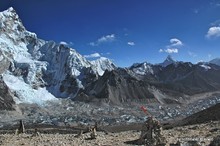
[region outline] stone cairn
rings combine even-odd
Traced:
[[[22,120],[20,120],[19,123],[19,128],[15,130],[17,131],[14,133],[18,134],[25,133],[25,131],[24,124]]]
[[[162,126],[161,126],[159,121],[151,116],[150,116],[147,121],[143,124],[140,137],[138,141],[139,144],[145,144],[147,146],[164,145],[165,139],[162,135],[161,133],[162,131]]]

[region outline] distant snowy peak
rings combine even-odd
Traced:
[[[171,55],[168,55],[166,59],[165,58],[164,62],[159,64],[160,66],[165,67],[171,64],[175,64],[176,62],[177,61],[173,59]]]
[[[24,60],[22,61],[26,60],[23,58],[29,58],[32,56],[28,53],[28,49],[27,45],[37,39],[37,35],[34,33],[27,31],[23,25],[16,12],[11,6],[10,8],[2,12],[0,12],[0,44],[1,50],[10,54],[12,54],[12,58],[18,62]]]
[[[152,65],[146,62],[142,63],[136,63],[131,66],[130,69],[136,73],[136,74],[143,75],[150,74],[154,74],[154,72],[152,68]]]
[[[220,58],[216,58],[210,61],[208,62],[219,66],[220,66]]]
[[[100,57],[100,58],[96,60],[90,61],[92,65],[92,66],[97,73],[101,76],[104,74],[105,70],[106,70],[110,71],[115,69],[117,68],[115,64],[109,59],[104,57]]]

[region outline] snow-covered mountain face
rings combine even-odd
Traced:
[[[104,57],[100,57],[100,58],[96,60],[90,61],[93,66],[94,70],[96,70],[99,75],[102,76],[104,74],[105,70],[106,70],[110,71],[115,69],[117,68],[115,64],[109,59]]]
[[[97,79],[98,75],[102,75],[105,70],[113,70],[115,67],[110,60],[101,58],[100,61],[91,62],[87,60],[73,49],[63,44],[58,44],[52,41],[45,41],[37,38],[36,34],[26,30],[14,9],[12,7],[0,13],[0,62],[5,58],[11,63],[7,70],[0,71],[2,72],[3,79],[7,86],[11,89],[15,96],[14,99],[17,103],[24,102],[41,104],[48,100],[56,100],[56,97],[61,98],[71,97],[73,99],[80,89],[83,89],[86,84]]]
[[[208,62],[219,66],[220,66],[220,58],[216,58],[210,61]]]

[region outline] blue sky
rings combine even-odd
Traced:
[[[12,6],[16,10],[23,22],[27,30],[35,32],[39,38],[47,40],[53,40],[57,42],[65,42],[70,46],[89,59],[95,59],[101,56],[112,59],[117,66],[123,67],[132,65],[133,63],[146,61],[152,63],[159,63],[163,61],[169,53],[175,59],[181,61],[190,61],[194,63],[202,60],[207,61],[220,56],[220,0],[21,0],[0,0],[0,12]]]

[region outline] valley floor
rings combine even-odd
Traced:
[[[55,132],[52,134],[40,133],[40,136],[32,136],[32,133],[26,134],[19,134],[21,135],[10,134],[5,131],[5,134],[0,134],[0,145],[5,146],[18,146],[22,145],[27,146],[80,146],[122,146],[129,145],[124,142],[135,140],[138,139],[140,135],[140,131],[137,130],[118,132],[111,133],[97,132],[97,138],[90,141],[90,133],[86,133],[77,138],[75,134],[59,134],[59,131]],[[188,141],[195,140],[203,143],[204,146],[207,146],[213,139],[213,138],[220,134],[220,120],[215,122],[209,122],[209,123],[193,125],[180,127],[176,127],[172,129],[167,130],[163,130],[163,134],[167,141],[167,146],[171,143],[175,143],[179,140],[180,141]]]

